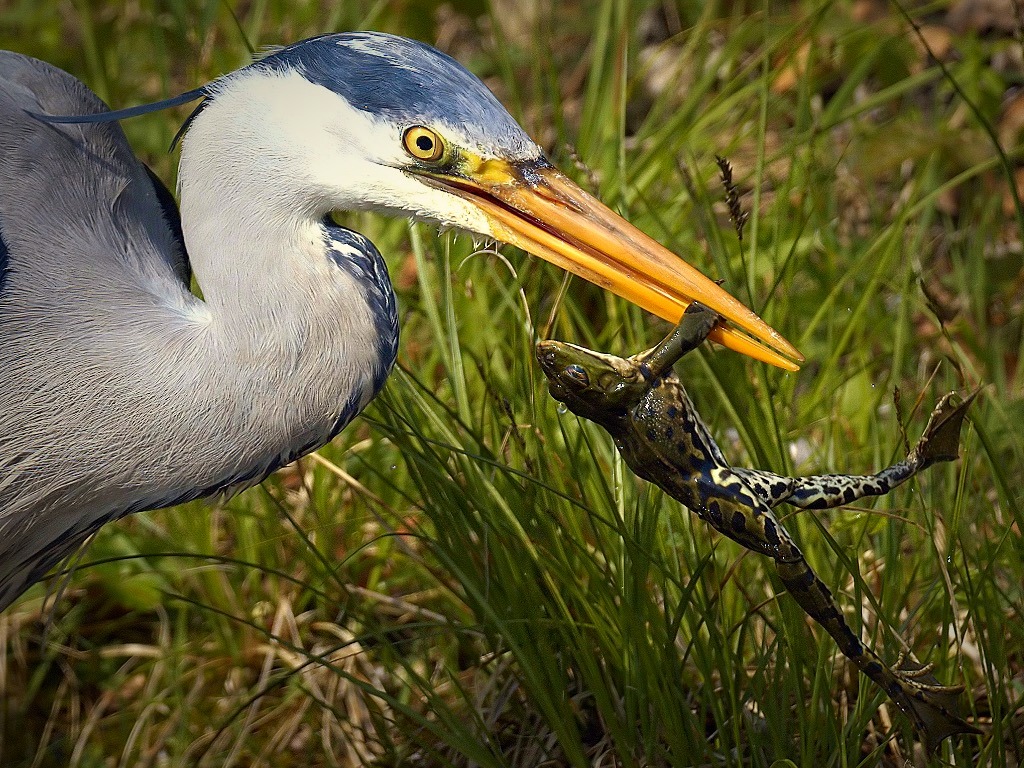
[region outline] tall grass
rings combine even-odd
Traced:
[[[649,346],[668,329],[642,312],[535,260],[477,250],[471,241],[360,214],[349,219],[387,254],[404,318],[400,365],[380,398],[331,445],[235,499],[136,516],[99,534],[58,607],[44,609],[40,587],[1,617],[2,766],[449,765],[514,766],[752,765],[851,766],[924,762],[904,717],[854,670],[784,592],[768,563],[725,540],[624,467],[605,433],[557,409],[533,360],[533,344],[548,335],[624,354]],[[700,350],[678,366],[700,410],[734,463],[790,473],[873,471],[903,456],[940,393],[984,384],[958,463],[938,467],[875,503],[784,520],[859,632],[890,661],[906,645],[946,683],[966,683],[965,703],[988,733],[945,746],[942,758],[952,764],[1011,765],[1021,762],[1023,513],[1017,475],[1024,466],[1020,228],[1002,204],[1007,182],[981,121],[997,124],[1012,75],[989,64],[1009,44],[963,35],[942,71],[914,48],[912,32],[896,14],[865,23],[845,3],[799,4],[769,11],[737,5],[604,2],[583,4],[353,3],[327,7],[260,1],[230,12],[218,2],[112,7],[80,1],[63,22],[37,4],[14,5],[3,17],[4,43],[72,70],[119,107],[183,90],[244,62],[248,49],[333,29],[373,27],[438,41],[484,77],[563,168],[658,239],[717,278],[799,346],[809,361],[798,374],[784,374],[719,350]],[[178,119],[168,115],[125,125],[139,153],[170,179],[169,143]],[[728,219],[714,155],[730,158],[750,217],[741,243]],[[952,77],[979,111],[966,110]],[[1019,164],[1019,142],[1002,148]]]

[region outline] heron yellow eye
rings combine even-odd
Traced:
[[[445,146],[443,140],[435,131],[423,126],[413,126],[405,131],[403,138],[404,146],[407,152],[417,159],[427,162],[436,162],[444,156]]]

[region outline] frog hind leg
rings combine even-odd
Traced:
[[[773,508],[783,502],[805,509],[826,509],[849,504],[861,498],[886,494],[919,472],[937,462],[955,460],[958,456],[961,429],[967,411],[978,393],[976,390],[965,398],[960,398],[954,393],[949,393],[941,399],[932,413],[921,437],[906,459],[873,475],[817,475],[791,478],[762,470],[739,468],[732,468],[768,506]]]
[[[963,686],[941,686],[931,673],[932,665],[922,665],[901,655],[894,669],[887,666],[870,647],[863,644],[850,628],[827,586],[820,580],[794,545],[792,551],[776,559],[777,570],[787,589],[800,606],[832,636],[840,649],[867,676],[883,690],[912,721],[927,751],[934,752],[945,739],[961,733],[981,733],[978,729],[963,720],[959,713],[959,695],[964,691]]]
[[[715,529],[748,549],[772,558],[778,573],[786,588],[803,610],[832,636],[841,651],[867,676],[882,689],[913,722],[927,748],[932,752],[946,738],[959,733],[977,733],[976,729],[960,718],[956,697],[964,690],[959,686],[942,687],[930,674],[930,669],[901,660],[896,669],[890,668],[851,629],[830,591],[813,570],[795,542],[768,506],[735,468],[717,466],[704,475],[693,478],[698,503],[692,508]],[[687,504],[681,493],[677,498]]]
[[[804,509],[827,509],[849,504],[864,497],[884,495],[903,483],[926,466],[921,458],[909,458],[873,475],[846,475],[834,474],[797,477],[785,477],[766,471],[741,468],[733,468],[772,509],[782,502]]]

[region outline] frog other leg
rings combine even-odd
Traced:
[[[836,474],[795,477],[782,476],[768,471],[742,468],[732,468],[769,507],[773,508],[784,502],[803,509],[827,509],[849,504],[864,497],[884,495],[900,485],[926,466],[922,462],[907,459],[874,475],[844,475]]]
[[[885,692],[911,721],[920,736],[926,751],[934,752],[946,738],[959,734],[981,732],[960,716],[959,698],[965,688],[961,685],[942,686],[931,673],[932,665],[923,665],[900,656],[895,668],[887,666],[871,648],[863,644],[850,628],[827,586],[821,581],[796,547],[787,555],[775,559],[778,574],[789,592],[805,611],[831,635],[841,650],[859,669]]]
[[[934,750],[944,738],[960,733],[977,733],[976,729],[960,718],[957,697],[963,690],[962,686],[941,686],[930,674],[930,668],[906,663],[894,669],[886,665],[849,627],[831,592],[815,573],[796,544],[768,507],[738,474],[727,468],[712,470],[713,484],[702,483],[703,517],[723,534],[752,550],[771,557],[786,588],[804,611],[831,635],[842,652],[856,664],[859,669],[886,692],[915,725],[927,749]]]
[[[960,398],[954,393],[949,393],[941,399],[932,413],[921,437],[906,459],[873,475],[843,475],[835,474],[798,477],[788,477],[762,470],[739,468],[732,469],[772,508],[783,502],[805,509],[825,509],[844,505],[865,497],[885,495],[933,463],[957,459],[961,428],[967,411],[977,394],[976,390],[965,398]]]

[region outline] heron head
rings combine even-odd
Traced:
[[[187,181],[213,166],[203,149],[188,153],[194,128],[217,113],[231,116],[235,145],[216,149],[220,156],[250,153],[269,190],[285,201],[290,192],[302,192],[302,200],[288,199],[283,205],[308,207],[310,215],[321,216],[332,209],[377,210],[428,220],[513,244],[606,288],[671,321],[677,321],[688,304],[698,300],[725,318],[710,338],[757,358],[794,370],[801,355],[773,329],[708,278],[631,225],[560,173],[481,81],[448,56],[424,44],[387,34],[362,32],[323,35],[278,50],[209,86],[209,98],[185,139],[181,170],[183,207]]]

